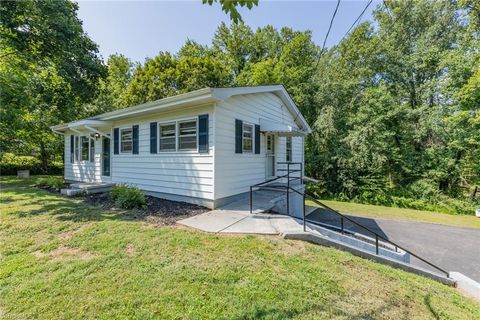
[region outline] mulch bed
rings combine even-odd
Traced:
[[[109,193],[98,193],[82,196],[88,204],[99,207],[105,210],[121,210],[124,216],[129,219],[133,219],[144,220],[148,222],[160,226],[176,224],[176,221],[200,214],[211,210],[208,208],[184,202],[173,201],[150,196],[146,196],[147,208],[131,209],[124,209],[116,208],[114,204],[110,199]]]

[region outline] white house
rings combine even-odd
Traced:
[[[89,118],[51,127],[53,131],[65,135],[65,177],[66,181],[124,183],[134,185],[154,196],[198,204],[213,208],[233,200],[235,196],[249,191],[249,186],[279,175],[278,162],[293,162],[304,163],[304,137],[312,131],[283,86],[279,85],[221,88],[207,88],[103,114]]]

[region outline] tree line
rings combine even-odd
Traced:
[[[425,207],[429,203],[442,203],[446,206],[465,207],[449,199],[471,200],[475,186],[480,183],[480,44],[480,4],[472,0],[455,1],[413,0],[384,2],[374,10],[373,20],[361,23],[337,45],[324,51],[313,41],[311,32],[267,26],[254,30],[240,21],[229,26],[223,23],[217,28],[210,45],[202,45],[188,39],[177,53],[163,52],[138,64],[119,54],[113,55],[104,63],[98,53],[98,47],[84,32],[76,14],[78,6],[68,1],[39,2],[31,0],[20,2],[2,2],[0,14],[1,59],[0,63],[1,107],[0,137],[1,151],[22,154],[36,153],[45,163],[62,154],[62,140],[49,131],[48,125],[64,122],[206,87],[253,85],[280,83],[285,86],[313,129],[306,143],[306,174],[321,181],[311,188],[317,195],[377,203],[391,203],[399,205]]]

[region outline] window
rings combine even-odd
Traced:
[[[242,141],[243,148],[243,152],[252,152],[253,150],[253,126],[248,124],[243,124],[243,143]]]
[[[193,150],[197,149],[197,120],[189,121],[178,122],[178,150]]]
[[[95,158],[95,142],[94,138],[90,137],[90,161],[93,162],[94,162]]]
[[[291,162],[292,160],[292,137],[288,136],[290,137],[286,137],[286,160],[287,162]]]
[[[75,162],[79,161],[80,155],[80,149],[79,136],[75,136],[75,152],[74,159],[75,157]]]
[[[160,124],[159,127],[159,150],[162,151],[175,151],[176,149],[176,124],[174,123],[170,123],[168,124]]]
[[[82,136],[80,137],[81,147],[81,160],[84,161],[88,161],[89,159],[89,138],[86,136]]]
[[[132,149],[133,144],[132,139],[132,129],[130,128],[124,128],[126,129],[121,129],[121,152],[123,153],[127,153],[132,152],[133,147]]]

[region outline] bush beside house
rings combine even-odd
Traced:
[[[143,191],[136,187],[125,185],[118,185],[113,187],[111,191],[111,198],[115,205],[121,208],[128,209],[141,208],[146,206],[146,197]]]

